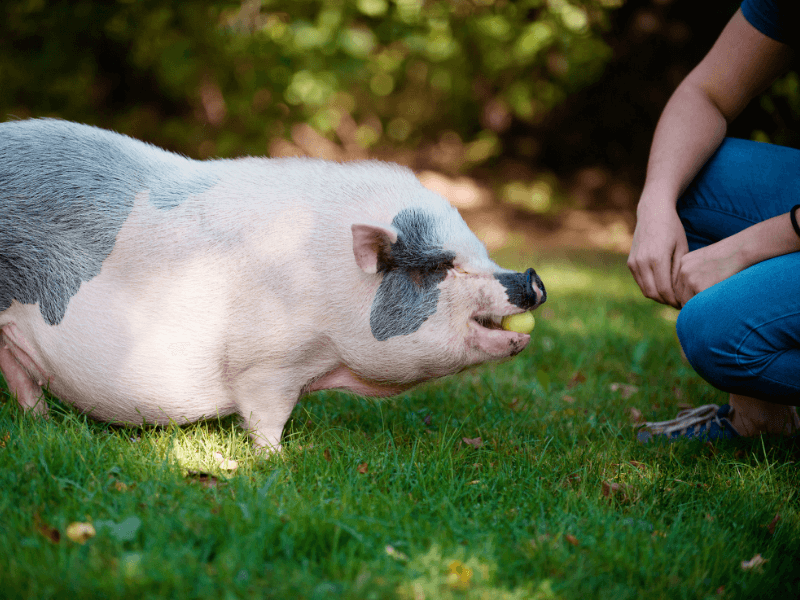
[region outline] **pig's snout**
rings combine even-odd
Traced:
[[[530,293],[533,299],[533,304],[530,308],[543,304],[547,298],[547,293],[544,285],[541,279],[532,267],[525,272],[526,281],[525,290]]]
[[[515,305],[525,310],[530,310],[540,305],[546,301],[547,294],[544,285],[540,278],[536,273],[534,269],[530,268],[525,273],[515,273],[496,275],[496,277],[505,288],[510,302]]]

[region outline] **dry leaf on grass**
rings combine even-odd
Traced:
[[[60,543],[60,533],[58,529],[49,525],[42,520],[38,512],[34,513],[34,526],[37,531],[51,542],[56,543]]]
[[[452,560],[448,566],[448,571],[447,582],[452,588],[464,591],[469,588],[473,573],[471,568],[467,566],[459,560]]]
[[[766,527],[770,535],[774,535],[775,530],[777,525],[781,518],[780,514],[776,514],[775,516],[770,523],[765,526],[763,525],[760,527]]]
[[[621,502],[624,502],[628,500],[628,496],[626,492],[628,486],[620,483],[603,481],[602,484],[602,495],[609,499],[615,499]]]
[[[83,544],[96,535],[95,529],[91,523],[78,522],[74,522],[66,527],[66,536],[72,541],[78,543]]]
[[[482,446],[482,437],[470,438],[463,437],[462,440],[463,443],[477,449]]]
[[[645,422],[645,418],[640,410],[634,407],[630,407],[630,419],[633,424],[639,424]]]
[[[631,396],[639,391],[639,389],[637,386],[629,384],[616,382],[610,384],[610,390],[613,392],[619,392],[621,397],[624,399],[630,398]]]
[[[570,379],[567,384],[567,389],[571,389],[582,383],[586,382],[586,376],[581,372],[579,371],[574,373]]]
[[[323,456],[324,458],[327,462],[331,462],[332,460],[331,452],[330,451],[327,447],[323,452]]]
[[[562,399],[563,401],[569,404],[574,404],[576,400],[575,399],[574,397],[567,395],[566,395],[562,397]]]
[[[566,534],[564,537],[567,542],[572,545],[576,547],[580,545],[580,543],[578,539],[574,536],[570,534]]]
[[[220,481],[214,476],[206,472],[198,471],[189,469],[186,476],[190,480],[201,484],[202,487],[209,488],[214,488],[220,485]]]
[[[409,560],[409,557],[405,554],[397,550],[391,545],[388,545],[384,548],[387,555],[396,560],[404,562]]]
[[[234,471],[238,469],[238,461],[230,459],[226,459],[220,452],[214,452],[214,458],[220,469],[230,471]]]
[[[741,566],[742,570],[755,570],[759,571],[763,564],[767,562],[767,559],[762,558],[760,553],[754,556],[753,558],[748,561],[742,561]]]
[[[368,472],[368,463],[365,462],[358,465],[357,469],[360,474],[367,474]]]

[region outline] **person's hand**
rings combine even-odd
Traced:
[[[678,298],[674,285],[682,257],[688,252],[688,244],[683,226],[674,207],[661,205],[649,206],[641,202],[637,214],[637,223],[627,264],[640,288],[645,296],[658,302],[678,308],[682,305]]]
[[[685,305],[693,296],[748,267],[749,263],[745,261],[738,238],[729,237],[715,243],[683,255],[680,261],[674,284],[676,295],[681,306]]]

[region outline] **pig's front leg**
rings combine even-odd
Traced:
[[[11,392],[25,411],[35,415],[44,416],[48,415],[48,409],[40,383],[35,382],[31,374],[41,372],[32,360],[13,340],[21,337],[13,324],[8,324],[0,329],[0,371],[3,375]]]
[[[233,388],[237,411],[243,420],[243,425],[248,431],[254,444],[268,454],[281,450],[281,438],[284,427],[300,395],[301,385],[278,380],[274,373],[265,373],[253,367],[238,377]]]

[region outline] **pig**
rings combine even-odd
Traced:
[[[468,366],[515,356],[527,346],[531,336],[500,328],[501,317],[535,309],[546,300],[546,290],[533,269],[520,273],[498,267],[458,213],[444,198],[425,188],[408,168],[372,160],[340,163],[309,158],[193,160],[108,130],[55,119],[35,119],[0,123],[0,368],[11,392],[26,411],[46,415],[43,388],[93,418],[127,425],[184,423],[237,413],[257,448],[278,451],[283,428],[300,396],[335,387],[373,398],[396,395],[421,382],[459,372]]]

